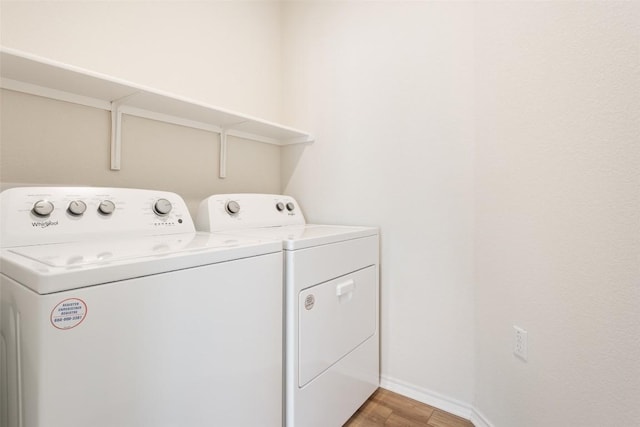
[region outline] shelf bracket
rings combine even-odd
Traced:
[[[111,101],[111,109],[110,107],[111,115],[111,165],[110,170],[117,171],[121,169],[121,151],[122,119],[122,112],[120,107],[125,104],[127,100],[138,94],[140,92],[135,92],[131,94],[113,101]]]
[[[114,101],[115,102],[111,102],[111,170],[116,171],[120,170],[121,156],[121,130],[122,112],[120,111],[118,103]]]
[[[227,147],[227,129],[223,128],[220,132],[220,148],[219,178],[223,179],[227,177],[226,169]]]

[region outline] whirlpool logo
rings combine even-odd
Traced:
[[[32,226],[38,228],[46,228],[52,226],[56,226],[58,225],[58,221],[47,220],[47,221],[36,222],[32,222]]]

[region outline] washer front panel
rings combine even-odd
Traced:
[[[9,426],[127,427],[224,426],[282,426],[282,254],[272,254],[120,281],[41,296],[0,274],[1,316],[0,327],[6,356],[2,388],[7,400],[2,415],[7,418]],[[251,402],[251,411],[237,411],[245,402]]]

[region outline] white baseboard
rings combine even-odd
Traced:
[[[475,408],[473,408],[473,412],[472,412],[470,420],[474,425],[476,427],[493,427],[493,423],[492,425],[485,416]]]
[[[413,399],[469,420],[477,427],[493,427],[491,423],[475,408],[469,404],[433,391],[422,388],[406,382],[383,375],[381,377],[380,386],[386,389]]]

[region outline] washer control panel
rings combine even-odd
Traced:
[[[196,226],[199,231],[221,231],[238,229],[292,225],[305,225],[305,219],[299,206],[293,197],[284,195],[256,194],[221,194],[213,195],[202,201],[199,207],[196,219]]]
[[[59,243],[77,240],[85,240],[110,237],[119,234],[124,234],[136,236],[193,232],[195,229],[186,205],[182,198],[174,193],[160,191],[119,188],[85,187],[19,187],[6,190],[0,194],[0,243],[2,247],[8,247],[35,244]]]

